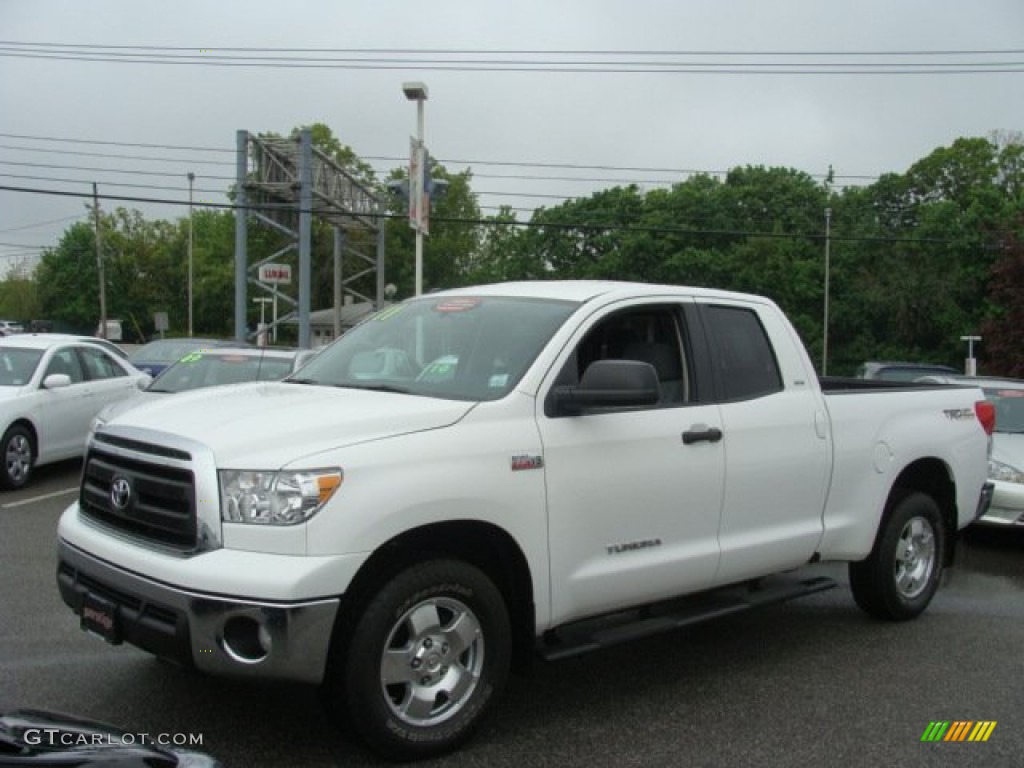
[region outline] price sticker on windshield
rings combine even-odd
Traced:
[[[469,311],[475,308],[481,304],[482,300],[478,298],[452,298],[441,301],[435,305],[434,310],[441,313],[453,313]]]

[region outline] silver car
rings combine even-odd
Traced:
[[[922,382],[967,385],[980,387],[989,401],[994,405],[996,418],[991,456],[989,462],[989,479],[994,485],[993,497],[988,512],[977,521],[982,524],[997,526],[1024,526],[1024,380],[1005,378],[957,376],[928,376],[916,380]]]

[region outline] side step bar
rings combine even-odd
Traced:
[[[833,579],[825,577],[800,578],[789,576],[773,576],[767,578],[676,600],[654,604],[610,615],[569,624],[546,633],[539,647],[539,654],[547,661],[560,660],[637,639],[827,590],[837,586]]]

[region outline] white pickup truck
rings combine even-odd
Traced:
[[[854,601],[868,613],[889,620],[913,619],[931,602],[958,535],[988,504],[987,454],[994,413],[977,388],[818,380],[796,333],[775,304],[765,298],[703,289],[607,282],[539,282],[458,289],[392,305],[353,329],[285,382],[246,384],[178,395],[93,425],[79,495],[60,520],[58,581],[61,594],[85,627],[113,643],[127,642],[203,671],[319,683],[372,748],[391,758],[422,758],[452,749],[470,734],[514,667],[538,653],[552,659],[834,586],[833,580],[793,570],[816,561],[848,561]]]

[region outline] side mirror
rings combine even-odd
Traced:
[[[578,386],[557,386],[554,392],[557,412],[575,415],[595,410],[614,408],[644,407],[656,404],[660,398],[659,383],[656,370],[650,363],[628,360],[599,360],[591,364],[585,371]]]
[[[48,389],[57,389],[67,387],[71,385],[71,379],[69,375],[65,374],[54,373],[46,376],[42,383],[43,388]]]

